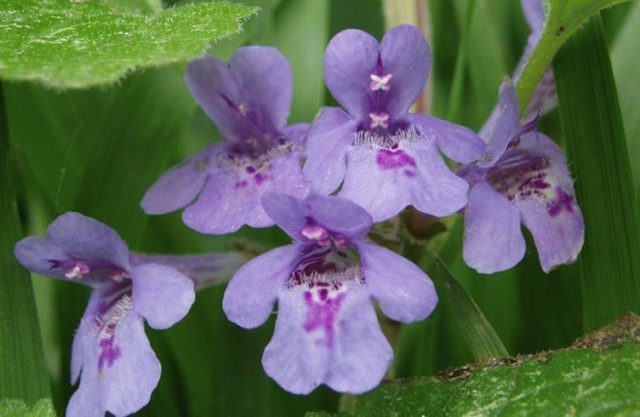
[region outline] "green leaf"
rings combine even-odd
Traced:
[[[474,364],[448,371],[439,376],[414,380],[396,381],[385,384],[376,390],[358,397],[353,410],[338,414],[343,417],[352,416],[364,417],[419,416],[478,416],[493,415],[518,416],[607,415],[630,416],[640,414],[640,380],[637,376],[640,371],[640,317],[629,314],[613,324],[578,341],[571,348]]]
[[[218,3],[205,3],[173,8],[152,15],[127,12],[100,2],[88,2],[29,0],[5,0],[0,3],[0,31],[3,35],[0,39],[0,78],[15,80],[36,80],[51,86],[62,88],[77,88],[115,82],[128,72],[140,68],[158,66],[188,60],[204,52],[211,41],[237,33],[241,27],[241,21],[256,12],[256,8],[236,4]]]
[[[548,5],[545,26],[541,37],[521,75],[516,86],[521,112],[525,111],[534,91],[541,79],[545,70],[550,64],[557,51],[578,28],[582,23],[602,9],[621,3],[627,0],[548,0]]]
[[[0,417],[56,417],[56,414],[50,399],[43,399],[39,400],[31,407],[22,401],[10,399],[0,400]]]
[[[584,213],[586,229],[585,242],[580,259],[583,288],[583,316],[584,328],[588,331],[601,326],[626,311],[640,311],[640,258],[637,251],[640,246],[640,233],[635,195],[619,105],[601,20],[599,16],[595,16],[565,44],[554,61],[554,65],[563,130],[572,172],[576,179],[577,199]]]
[[[640,2],[634,2],[624,24],[611,50],[611,60],[618,93],[624,126],[627,137],[627,145],[630,158],[633,177],[636,187],[640,187],[640,95],[629,86],[634,86],[640,76],[640,62],[637,58],[638,39],[640,39]]]
[[[440,296],[448,317],[454,322],[460,335],[476,360],[484,360],[490,358],[507,357],[508,353],[495,331],[471,296],[453,275],[444,262],[438,255],[434,254],[436,261],[436,273],[431,275],[437,282]]]
[[[28,404],[33,404],[40,399],[49,398],[51,394],[45,363],[30,277],[27,271],[19,265],[14,256],[14,246],[23,236],[16,199],[16,191],[13,179],[13,161],[9,152],[8,123],[5,115],[2,85],[0,85],[0,214],[0,270],[0,399],[10,399],[21,400]]]

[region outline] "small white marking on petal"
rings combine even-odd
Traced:
[[[391,86],[390,86],[389,82],[392,77],[392,74],[387,74],[383,76],[380,76],[376,74],[371,74],[370,77],[371,81],[370,86],[371,91],[377,91],[379,90],[386,91],[390,90]]]
[[[389,114],[385,113],[369,113],[370,121],[371,119],[370,128],[373,128],[380,127],[385,129],[389,127]]]

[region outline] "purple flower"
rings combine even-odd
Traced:
[[[470,183],[469,199],[465,211],[465,232],[463,254],[466,263],[481,273],[491,273],[507,269],[518,263],[524,255],[525,243],[521,228],[521,222],[529,229],[535,242],[543,270],[547,272],[560,265],[574,262],[582,248],[584,237],[584,224],[581,211],[576,202],[572,179],[562,151],[550,138],[533,130],[536,121],[520,126],[517,101],[512,84],[508,80],[501,87],[498,110],[479,134],[487,141],[487,156],[485,160],[465,166],[458,173]]]
[[[403,25],[390,30],[380,43],[368,34],[358,30],[344,30],[332,39],[325,53],[324,70],[326,84],[333,95],[346,111],[326,107],[309,131],[307,142],[307,159],[304,169],[305,177],[312,181],[314,190],[322,194],[330,194],[342,184],[340,195],[357,203],[369,211],[375,221],[381,221],[394,216],[407,206],[412,205],[422,212],[438,216],[450,215],[465,205],[468,191],[467,184],[451,172],[440,156],[439,149],[458,162],[468,163],[481,157],[484,149],[482,140],[471,130],[429,116],[406,113],[422,92],[430,67],[430,53],[428,45],[419,30],[409,25]]]
[[[301,159],[302,138],[308,126],[302,124],[287,126],[286,121],[290,110],[292,76],[290,66],[280,52],[273,48],[253,46],[238,49],[228,65],[216,57],[205,57],[189,62],[185,76],[187,86],[201,107],[217,125],[226,140],[211,145],[182,164],[169,170],[148,190],[141,205],[147,214],[164,214],[187,206],[182,216],[186,225],[202,233],[221,234],[234,232],[244,224],[254,227],[265,227],[274,224],[261,208],[261,194],[272,190],[302,197],[310,188],[301,171]]]
[[[372,224],[372,218],[364,209],[349,201],[338,197],[326,197],[313,194],[303,201],[280,193],[263,196],[264,209],[275,222],[295,240],[293,244],[272,250],[250,261],[237,272],[228,285],[223,301],[223,309],[230,320],[245,328],[253,328],[262,324],[271,314],[274,302],[278,300],[278,313],[274,335],[264,352],[262,361],[265,372],[289,392],[300,394],[308,393],[323,383],[340,392],[360,393],[372,389],[380,382],[392,360],[392,350],[379,328],[371,297],[377,299],[383,312],[392,319],[403,322],[425,319],[435,307],[437,298],[432,282],[417,266],[393,252],[365,241],[365,236]]]
[[[539,42],[544,28],[545,19],[543,7],[543,0],[521,0],[521,5],[528,24],[531,30],[524,53],[521,57],[514,74],[514,79],[518,80],[524,68],[528,62],[535,48]],[[557,94],[554,75],[551,68],[547,68],[540,82],[537,87],[525,112],[523,119],[529,120],[540,114],[546,114],[557,106]]]
[[[74,384],[82,372],[80,386],[72,397],[67,409],[67,416],[103,416],[107,411],[117,416],[125,416],[133,413],[148,403],[160,377],[160,364],[145,335],[143,318],[155,329],[166,329],[182,319],[187,314],[195,298],[193,282],[174,268],[156,263],[133,264],[126,244],[113,229],[95,220],[76,213],[67,213],[57,218],[49,227],[45,237],[28,237],[16,244],[15,255],[24,267],[36,273],[91,286],[93,291],[79,327],[73,341],[71,371],[71,380]]]

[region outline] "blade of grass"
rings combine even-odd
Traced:
[[[447,119],[454,122],[459,122],[462,109],[462,104],[466,71],[467,55],[467,51],[469,40],[471,25],[475,7],[475,0],[469,0],[466,5],[464,13],[464,20],[463,31],[455,63],[455,67],[451,89],[447,115]]]
[[[591,18],[562,48],[554,61],[563,130],[576,183],[577,196],[584,213],[586,228],[585,244],[580,259],[583,288],[583,321],[586,332],[610,322],[627,310],[640,311],[640,258],[638,254],[640,239],[634,189],[619,105],[601,17],[597,15]]]
[[[439,286],[441,298],[444,302],[447,315],[454,323],[463,339],[476,360],[484,360],[490,358],[510,356],[508,352],[493,328],[471,296],[458,281],[441,258],[437,254],[433,254],[436,264],[435,272],[432,276]]]
[[[41,399],[50,398],[51,394],[39,329],[32,286],[28,272],[17,263],[14,256],[14,245],[23,236],[16,199],[16,191],[13,181],[11,157],[9,148],[8,125],[5,113],[3,91],[0,83],[0,231],[0,320],[0,399],[12,399],[21,400],[31,406]]]
[[[625,23],[621,29],[611,50],[611,60],[618,93],[624,126],[627,137],[627,145],[631,162],[631,169],[636,187],[640,187],[640,96],[634,88],[630,88],[640,76],[640,61],[637,54],[638,42],[640,38],[640,2],[634,2]]]

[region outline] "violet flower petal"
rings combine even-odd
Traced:
[[[197,200],[184,210],[182,217],[186,225],[202,233],[220,234],[231,233],[239,229],[242,225],[246,224],[252,227],[264,227],[272,225],[273,221],[266,215],[261,205],[261,197],[265,192],[277,191],[302,197],[307,194],[310,184],[303,178],[298,153],[294,152],[273,157],[269,160],[265,160],[261,169],[255,173],[247,173],[243,169],[231,167],[225,169],[219,168],[211,173],[203,190]]]
[[[319,112],[311,124],[309,132],[309,136],[312,136],[329,131],[350,121],[354,118],[351,116],[342,109],[337,107],[323,107]]]
[[[302,229],[311,221],[320,225],[334,233],[344,236],[354,241],[363,238],[372,226],[372,218],[366,210],[346,199],[335,197],[329,198],[318,195],[310,195],[304,200],[280,193],[271,193],[262,198],[264,209],[274,222],[295,240],[301,242],[309,242],[310,240],[302,234]]]
[[[262,324],[270,316],[279,289],[283,287],[294,266],[294,262],[299,255],[301,249],[300,245],[294,244],[273,249],[253,259],[240,268],[229,283],[223,297],[223,309],[228,319],[244,328],[253,328]]]
[[[33,236],[29,236],[17,243],[15,247],[14,253],[18,261],[28,270],[39,274],[67,280],[64,270],[57,268],[52,268],[51,260],[61,260],[68,259],[68,255],[55,243],[46,237]]]
[[[194,283],[187,277],[173,268],[158,264],[145,264],[132,268],[131,277],[133,283],[132,294],[134,311],[144,317],[151,327],[158,329],[166,329],[184,318],[190,309],[195,299]]]
[[[238,49],[231,59],[229,66],[240,91],[244,93],[247,107],[247,113],[259,126],[280,128],[286,125],[290,109],[292,97],[292,70],[286,58],[276,48],[260,46],[251,46]]]
[[[405,258],[385,248],[376,245],[365,243],[361,243],[357,246],[361,256],[361,262],[367,287],[373,297],[377,299],[383,312],[389,317],[394,320],[406,323],[424,319],[430,315],[436,307],[438,299],[433,283],[425,273],[417,266]]]
[[[400,142],[397,149],[391,150],[364,145],[353,147],[348,154],[349,163],[340,196],[351,200],[365,208],[376,222],[385,220],[396,215],[408,205],[412,205],[419,211],[436,216],[444,216],[452,214],[463,207],[466,203],[468,187],[466,182],[451,172],[442,159],[433,141],[418,139],[417,140]]]
[[[182,214],[183,222],[189,227],[203,234],[222,234],[233,233],[245,224],[255,227],[265,227],[273,224],[260,206],[260,186],[251,181],[245,180],[240,174],[233,171],[224,171],[219,169],[210,174],[208,180],[196,201],[185,209]]]
[[[370,108],[369,87],[371,81],[370,76],[375,68],[378,56],[379,48],[378,41],[366,32],[354,29],[348,29],[340,32],[332,38],[327,47],[324,57],[324,76],[326,84],[334,98],[352,115],[356,117],[367,117]]]
[[[126,244],[112,228],[94,219],[75,212],[69,212],[57,217],[47,230],[47,238],[60,247],[69,257],[80,260],[108,262],[125,270],[129,268],[129,252]]]
[[[72,396],[67,409],[67,417],[103,416],[106,410],[118,417],[132,414],[147,404],[160,378],[160,364],[149,343],[144,331],[143,321],[137,314],[130,312],[118,324],[114,338],[117,342],[117,356],[113,362],[104,364],[102,370],[99,369],[99,357],[101,350],[95,335],[90,332],[77,332],[75,338],[80,338],[79,344],[83,344],[83,350],[73,352],[82,354],[82,373],[78,390]]]
[[[192,95],[208,116],[213,120],[224,137],[231,140],[241,140],[247,135],[247,128],[242,125],[243,118],[237,109],[229,103],[242,103],[244,99],[243,93],[239,88],[227,64],[217,57],[206,56],[189,62],[184,73],[185,82]]]
[[[467,164],[475,161],[481,158],[485,153],[485,143],[476,133],[467,128],[432,116],[417,114],[408,114],[402,117],[411,124],[417,127],[421,134],[430,139],[436,140],[439,148],[446,156],[457,162]]]
[[[554,109],[557,105],[557,92],[554,74],[551,68],[548,68],[544,73],[542,78],[535,90],[524,114],[521,120],[531,120],[540,115],[544,115]]]
[[[213,145],[198,153],[179,165],[175,166],[165,173],[148,189],[143,198],[141,205],[145,213],[153,215],[169,213],[184,207],[194,201],[204,186],[206,180],[208,175],[207,168],[210,156],[220,150],[220,147]]]
[[[353,283],[333,301],[331,305],[308,304],[314,302],[305,298],[305,290],[301,287],[281,290],[278,299],[278,316],[273,337],[264,352],[262,361],[265,372],[287,391],[297,394],[307,394],[319,385],[325,383],[334,389],[342,392],[359,393],[372,389],[379,383],[391,363],[392,350],[381,332],[367,291],[357,283]]]
[[[514,88],[511,81],[504,81],[500,87],[498,104],[480,132],[480,136],[487,142],[486,151],[486,156],[484,161],[479,161],[478,165],[482,167],[488,167],[493,165],[502,156],[510,142],[518,132],[520,126],[520,122],[518,110],[518,103]]]
[[[364,238],[372,226],[373,222],[370,214],[363,208],[349,200],[340,197],[328,198],[324,196],[316,195],[311,195],[304,201],[310,206],[310,215],[314,220],[334,233],[341,235],[355,241]]]
[[[573,263],[580,252],[584,241],[584,222],[581,210],[577,204],[572,180],[563,154],[559,147],[548,137],[538,132],[533,132],[522,136],[521,150],[532,155],[536,154],[544,158],[548,166],[542,170],[544,174],[543,181],[546,188],[539,193],[535,193],[515,200],[515,204],[520,208],[525,226],[531,231],[538,251],[541,265],[544,271],[548,272],[559,265]]]
[[[337,391],[358,394],[368,391],[379,385],[392,362],[394,352],[381,331],[368,291],[363,287],[357,287],[349,290],[349,297],[342,305],[339,313],[335,347],[332,352],[330,370],[326,382],[328,386]]]
[[[523,258],[525,251],[525,241],[521,229],[520,211],[505,197],[496,191],[486,181],[479,181],[471,189],[468,203],[465,209],[465,230],[463,256],[465,263],[479,272],[488,274],[508,269],[515,265]]]
[[[283,133],[288,139],[291,143],[299,145],[304,145],[310,126],[310,124],[306,123],[296,123],[282,128]]]
[[[543,0],[521,0],[521,4],[525,18],[529,26],[533,32],[538,32],[542,31],[544,23],[544,15]]]
[[[380,53],[385,73],[393,75],[390,81],[391,88],[387,91],[386,108],[388,114],[392,117],[405,113],[414,102],[418,99],[424,88],[431,66],[431,55],[429,47],[423,35],[417,27],[405,24],[390,29],[385,35],[380,44]]]
[[[239,49],[231,59],[229,66],[223,61],[214,57],[205,57],[190,61],[185,72],[185,81],[192,94],[202,108],[216,124],[226,138],[234,140],[244,140],[255,135],[256,128],[265,133],[285,126],[291,101],[291,69],[286,59],[277,49],[269,47],[252,46]]]
[[[312,187],[315,192],[327,195],[335,191],[340,185],[344,178],[347,164],[346,155],[355,137],[355,133],[357,128],[358,120],[352,120],[333,129],[328,129],[317,134],[310,133],[307,142],[307,159],[303,169],[304,177],[313,183]]]
[[[584,223],[582,214],[573,197],[564,194],[551,206],[545,206],[533,201],[524,201],[519,205],[525,225],[531,232],[538,250],[539,258],[542,268],[545,272],[549,272],[558,266],[575,262],[582,248],[584,241]]]
[[[542,0],[522,0],[521,3],[524,14],[532,33],[528,37],[527,44],[514,73],[514,79],[518,79],[531,56],[542,35],[545,19]],[[537,116],[546,114],[557,106],[557,95],[555,81],[553,72],[551,68],[547,68],[541,80],[535,89],[533,94],[522,119],[525,120],[531,120]]]

